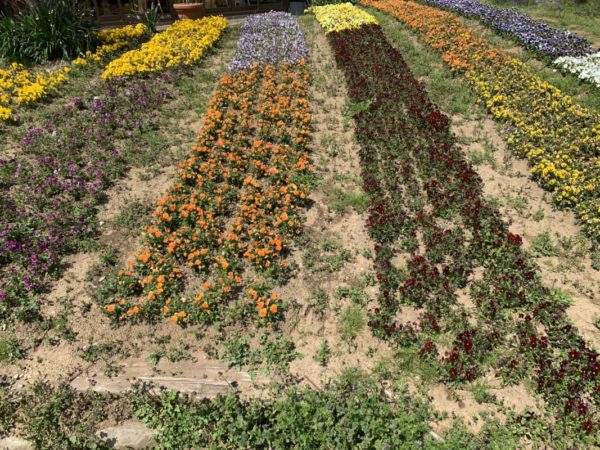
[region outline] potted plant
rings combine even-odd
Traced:
[[[197,19],[201,17],[204,8],[204,4],[199,2],[196,0],[184,0],[180,3],[173,3],[173,8],[179,19]]]

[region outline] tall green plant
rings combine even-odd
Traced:
[[[78,0],[27,0],[25,8],[14,17],[3,16],[0,20],[0,57],[21,62],[39,62],[58,59],[72,59],[87,50],[93,50],[97,44],[96,37],[94,32],[95,28],[91,11],[82,6]]]

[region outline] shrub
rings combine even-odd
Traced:
[[[28,0],[25,8],[14,17],[5,16],[0,21],[0,56],[10,60],[30,62],[39,62],[63,58],[72,59],[88,50],[93,50],[98,42],[95,32],[95,26],[89,11],[80,5],[78,0]]]

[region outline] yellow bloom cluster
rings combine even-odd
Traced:
[[[520,156],[529,159],[531,172],[541,185],[552,192],[555,203],[565,207],[574,207],[587,231],[593,236],[600,239],[600,116],[573,102],[572,98],[561,93],[559,89],[536,76],[526,64],[511,57],[503,64],[478,65],[476,70],[465,73],[479,95],[482,101],[495,117],[510,124],[508,142],[513,150]]]
[[[118,28],[108,29],[103,29],[98,32],[98,36],[102,44],[110,44],[123,41],[130,41],[142,38],[148,31],[148,29],[146,25],[140,23],[134,26],[130,25]]]
[[[227,26],[228,22],[225,18],[219,16],[203,18],[198,20],[187,20],[177,21],[163,32],[155,35],[151,40],[144,44],[138,49],[127,52],[120,57],[110,62],[103,73],[102,78],[107,79],[126,76],[143,75],[155,72],[160,72],[170,68],[197,63],[202,57],[208,48],[213,46]]]
[[[378,23],[375,17],[349,3],[342,4],[334,4],[323,6],[317,6],[309,8],[306,12],[313,13],[326,34],[333,32],[337,32],[349,29],[354,29],[359,28],[364,25],[373,24],[377,25]]]
[[[14,63],[6,70],[0,69],[0,119],[5,121],[11,119],[13,112],[11,105],[18,104],[29,104],[37,101],[56,91],[57,87],[68,79],[67,75],[71,69],[66,67],[46,73],[41,73],[35,74],[27,70],[20,64]]]
[[[74,60],[73,64],[77,66],[83,66],[93,62],[99,63],[108,55],[134,44],[138,44],[147,34],[148,30],[147,26],[143,24],[137,24],[136,26],[128,25],[123,27],[112,29],[103,29],[98,32],[99,39],[102,44],[94,52],[88,51],[81,57]]]

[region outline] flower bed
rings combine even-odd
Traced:
[[[146,248],[142,249],[129,267],[107,283],[101,299],[106,313],[115,319],[144,318],[151,321],[168,316],[172,322],[181,324],[212,320],[219,317],[227,303],[240,298],[260,317],[267,320],[277,317],[280,306],[278,294],[269,289],[269,279],[278,277],[287,267],[286,257],[293,236],[299,233],[301,225],[300,212],[306,200],[311,166],[308,151],[311,117],[308,100],[309,77],[304,61],[290,63],[288,59],[301,56],[293,50],[291,55],[281,55],[274,65],[254,65],[248,70],[236,70],[222,77],[208,109],[198,143],[189,158],[181,164],[177,181],[155,210],[153,222],[145,234]],[[244,26],[240,43],[251,37],[262,42],[279,37],[280,30],[267,26]],[[265,25],[282,19],[288,23],[293,19],[287,14],[271,13],[248,19],[254,25],[260,20]],[[306,49],[300,29],[295,27],[297,36],[290,36],[291,41]],[[236,60],[240,61],[247,48],[241,44]]]
[[[516,40],[526,48],[553,60],[562,56],[584,56],[593,52],[591,45],[586,39],[569,31],[555,28],[545,23],[535,20],[529,15],[514,8],[501,8],[474,0],[422,0],[424,4],[440,7],[470,17],[476,18],[491,28]]]
[[[371,24],[378,24],[375,18],[371,15],[361,10],[356,8],[351,3],[342,3],[323,6],[310,7],[306,12],[313,13],[326,33],[359,28],[364,25]]]
[[[516,154],[529,160],[534,178],[545,188],[553,192],[553,202],[562,207],[572,207],[577,213],[584,228],[596,243],[600,242],[600,142],[600,116],[574,103],[573,99],[533,74],[526,64],[489,45],[464,26],[462,20],[442,11],[412,2],[393,0],[380,1],[364,0],[363,4],[375,7],[389,13],[406,24],[429,45],[442,53],[443,60],[454,70],[463,72],[478,95],[497,120],[506,123],[507,143]]]
[[[269,64],[274,64],[285,61],[294,63],[307,58],[308,51],[304,37],[300,31],[298,23],[294,18],[287,13],[279,12],[277,13],[261,14],[249,17],[243,24],[236,54],[229,67],[229,71],[249,69],[255,62],[262,65]]]
[[[227,26],[227,20],[222,17],[210,17],[197,20],[191,20],[177,21],[163,32],[157,34],[140,48],[127,52],[120,57],[110,62],[102,74],[102,78],[109,79],[116,77],[142,76],[157,72],[161,72],[168,69],[195,64],[202,58],[206,51],[213,46]]]
[[[139,44],[148,34],[148,29],[146,25],[142,24],[137,24],[136,26],[128,25],[120,28],[100,30],[98,34],[99,39],[102,45],[93,52],[89,51],[79,58],[74,60],[73,64],[77,66],[85,66],[92,62],[97,63],[101,63],[106,57],[111,55],[118,51],[123,50],[128,47],[135,46]]]
[[[27,105],[38,101],[58,91],[57,87],[67,81],[70,69],[66,67],[46,73],[32,73],[19,64],[13,63],[8,70],[0,69],[0,120],[7,121],[13,117],[13,105]]]
[[[360,28],[329,33],[328,37],[339,66],[344,71],[352,103],[364,106],[354,116],[364,187],[371,199],[367,227],[375,245],[375,269],[380,288],[379,305],[372,312],[369,324],[377,335],[403,346],[417,349],[421,360],[436,367],[442,381],[458,384],[493,374],[508,384],[522,382],[532,385],[569,435],[589,444],[595,442],[598,423],[597,405],[600,400],[600,364],[597,354],[577,333],[566,317],[565,306],[542,284],[538,270],[522,249],[521,236],[512,234],[496,208],[483,198],[481,180],[465,158],[450,130],[450,119],[431,102],[421,83],[416,80],[400,54],[391,46],[378,26],[366,25]],[[401,322],[401,305],[410,305],[421,310],[417,323]],[[459,302],[458,293],[469,298],[473,308],[466,308]],[[452,345],[443,356],[439,347],[446,346],[449,338]],[[398,267],[398,258],[406,260],[406,267]],[[473,278],[475,268],[481,271],[481,277]]]
[[[161,74],[154,74],[143,80],[116,79],[93,85],[83,98],[74,98],[62,111],[54,113],[42,124],[27,131],[15,156],[0,160],[0,202],[3,206],[0,211],[0,318],[5,319],[13,315],[25,320],[36,318],[39,308],[39,296],[61,272],[62,257],[78,249],[97,234],[96,211],[104,190],[114,181],[121,177],[139,152],[138,145],[140,133],[155,120],[155,112],[164,102],[169,91],[168,82],[186,73],[181,69]],[[120,148],[125,147],[125,152],[117,150],[117,142]]]

